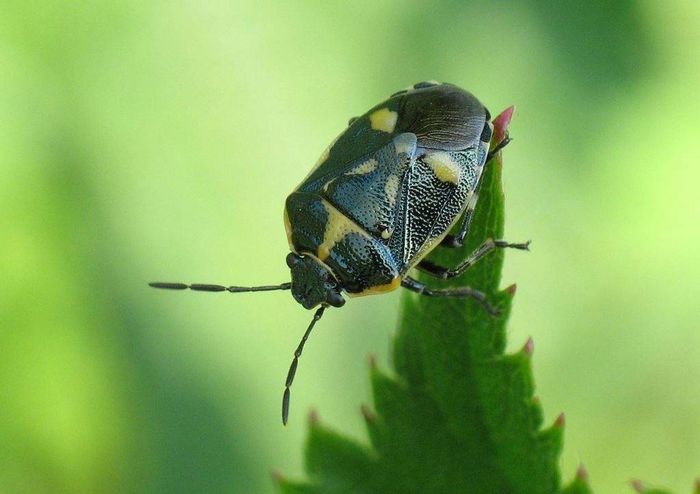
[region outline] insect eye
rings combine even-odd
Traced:
[[[299,261],[299,256],[293,253],[289,253],[286,258],[286,262],[289,268],[291,268],[295,266]]]
[[[339,293],[335,292],[330,295],[328,302],[329,304],[335,307],[341,307],[345,304],[345,300],[344,299]]]
[[[484,142],[490,142],[492,134],[491,126],[490,125],[488,120],[487,120],[482,131],[481,137],[481,141]]]

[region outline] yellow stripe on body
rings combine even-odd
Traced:
[[[328,258],[333,247],[345,237],[348,233],[357,233],[363,236],[370,238],[366,231],[345,215],[339,211],[323,198],[321,201],[328,215],[323,241],[318,247],[317,252],[317,257],[322,261]]]
[[[369,287],[361,292],[355,293],[346,292],[349,297],[357,297],[380,294],[386,293],[398,289],[401,285],[401,277],[394,277],[390,283],[383,285]]]
[[[294,248],[292,240],[292,227],[288,212],[285,206],[284,213],[284,221],[285,229],[291,251],[294,251]]]

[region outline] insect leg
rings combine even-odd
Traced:
[[[498,248],[513,248],[521,250],[529,250],[529,246],[530,242],[518,243],[511,243],[501,240],[488,239],[483,243],[470,255],[454,268],[448,268],[438,265],[426,260],[419,261],[417,267],[421,270],[437,278],[446,279],[461,275],[465,271],[489,253]]]
[[[459,232],[455,235],[449,234],[443,238],[439,245],[448,248],[458,248],[463,246],[464,240],[468,236],[474,210],[478,199],[478,193],[475,193],[472,197],[463,215],[462,221]]]
[[[439,289],[429,288],[423,283],[411,277],[405,277],[402,281],[401,285],[405,288],[424,296],[433,297],[471,298],[475,300],[490,314],[495,316],[499,314],[498,310],[486,301],[486,297],[484,293],[467,286],[450,288]]]
[[[462,223],[459,232],[455,235],[450,234],[443,238],[439,246],[450,248],[458,248],[462,246],[468,234],[473,214],[478,198],[478,189],[471,199],[463,216]],[[511,142],[511,138],[507,136],[497,144],[488,154],[485,164],[489,162],[496,154]]]
[[[489,152],[486,159],[485,164],[491,161],[496,154],[511,142],[512,139],[508,136],[507,136],[502,140],[491,150]]]

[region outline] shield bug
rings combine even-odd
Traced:
[[[359,117],[350,119],[348,126],[324,152],[313,169],[285,201],[284,221],[291,251],[286,258],[292,281],[276,285],[250,287],[156,282],[149,285],[156,288],[221,292],[249,292],[290,289],[295,300],[307,309],[317,309],[296,350],[286,379],[282,407],[283,424],[288,420],[290,390],[304,346],[314,326],[329,306],[340,307],[346,303],[342,295],[359,296],[384,293],[402,287],[425,296],[473,298],[492,314],[497,313],[481,292],[468,286],[445,288],[431,288],[408,274],[414,267],[442,280],[458,276],[493,249],[509,247],[527,249],[528,243],[513,244],[500,240],[489,239],[455,267],[442,267],[423,258],[438,246],[453,248],[462,246],[468,233],[484,166],[509,141],[507,137],[490,150],[493,127],[488,110],[470,93],[452,84],[422,82],[394,94]],[[457,234],[448,233],[458,224]]]

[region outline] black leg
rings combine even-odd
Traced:
[[[483,293],[468,286],[439,289],[428,288],[425,284],[411,277],[407,277],[402,280],[402,286],[412,291],[424,296],[433,297],[471,298],[475,300],[490,314],[494,316],[499,315],[499,311],[486,301],[486,297]]]
[[[511,142],[511,137],[507,136],[501,141],[488,153],[487,158],[485,163],[487,163],[491,161],[496,154]]]
[[[473,214],[478,198],[478,190],[477,190],[468,205],[463,216],[459,232],[455,235],[449,234],[440,241],[440,246],[450,248],[457,248],[462,247],[464,240],[468,234]],[[488,153],[485,165],[501,150],[511,142],[511,138],[507,136]]]
[[[446,279],[461,275],[462,273],[489,253],[498,248],[513,248],[521,250],[529,250],[530,241],[523,243],[509,243],[503,240],[498,240],[488,239],[470,255],[454,268],[448,268],[438,265],[426,260],[419,261],[417,268],[437,278]]]
[[[459,232],[455,235],[449,234],[443,238],[439,245],[442,247],[451,248],[457,248],[462,247],[465,239],[469,232],[473,214],[478,197],[478,191],[472,197],[467,206],[462,218],[462,221]]]

